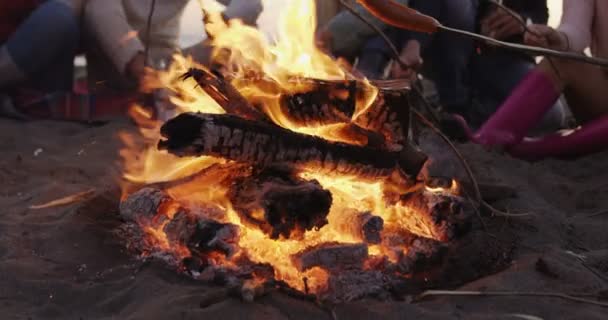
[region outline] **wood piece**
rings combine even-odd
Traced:
[[[200,253],[202,258],[214,252],[223,254],[227,257],[231,257],[238,252],[239,227],[235,225],[217,222],[206,218],[199,214],[195,215],[175,201],[169,194],[162,190],[150,188],[144,188],[126,198],[120,205],[120,213],[124,220],[141,229],[150,228],[163,231],[170,247],[184,247],[193,252]],[[129,239],[134,242],[141,242],[142,244],[133,247],[153,251],[157,248],[145,248],[146,238],[145,232],[138,232],[142,239]],[[200,263],[196,260],[190,260],[186,262],[194,266]],[[206,265],[203,259],[202,265]]]
[[[295,123],[302,124],[311,127],[315,127],[338,123],[350,123],[355,112],[357,100],[357,82],[352,80],[336,81],[324,81],[311,79],[306,92],[302,92],[290,94],[283,94],[280,101],[281,109],[286,116]]]
[[[204,254],[208,254],[214,252],[218,252],[222,253],[229,259],[239,252],[238,244],[240,233],[240,229],[237,225],[216,222],[211,220],[202,219],[197,222],[195,230],[192,234],[191,238],[187,241],[189,249],[192,248],[198,252]]]
[[[435,240],[421,237],[415,237],[410,243],[407,252],[398,263],[398,271],[404,274],[414,274],[427,271],[432,268],[439,265],[447,250],[447,246]]]
[[[370,244],[377,244],[381,242],[381,234],[384,227],[384,221],[381,217],[375,216],[369,212],[358,212],[355,210],[348,210],[342,214],[343,218],[337,224],[335,228],[341,232],[349,235],[360,241]]]
[[[408,142],[408,136],[410,124],[409,83],[405,82],[389,81],[372,83],[377,86],[379,90],[378,96],[372,105],[363,113],[355,118],[353,122],[359,126],[368,130],[382,134],[385,138],[387,145],[405,146]]]
[[[463,199],[447,194],[422,191],[406,195],[401,200],[401,205],[408,208],[415,213],[406,218],[400,220],[402,227],[415,233],[421,236],[444,242],[447,242],[461,235],[470,229],[472,222],[472,214],[463,209]]]
[[[159,141],[159,149],[167,151],[178,156],[211,156],[220,157],[239,162],[254,163],[259,166],[267,166],[277,163],[285,163],[304,170],[307,165],[315,164],[319,170],[330,173],[347,174],[356,174],[362,178],[378,178],[390,176],[397,168],[402,169],[399,165],[401,159],[398,152],[392,152],[376,148],[356,146],[343,143],[330,142],[320,138],[301,134],[267,123],[252,121],[230,115],[216,115],[196,113],[184,113],[166,123],[160,131],[165,140]],[[403,172],[409,176],[416,176],[418,172]]]
[[[258,120],[265,120],[267,119],[266,115],[253,107],[227,79],[224,79],[220,73],[212,73],[209,71],[201,69],[191,68],[188,72],[183,75],[181,79],[193,78],[205,92],[221,106],[227,113],[237,115],[247,119]]]
[[[368,247],[364,244],[351,244],[329,243],[324,243],[314,247],[308,248],[302,252],[292,256],[292,260],[299,271],[304,271],[314,267],[320,267],[325,270],[337,272],[338,271],[352,269],[360,269],[365,261],[368,257]]]
[[[348,270],[332,274],[328,281],[328,288],[321,294],[322,300],[334,303],[343,303],[371,297],[379,298],[380,301],[386,301],[388,294],[386,290],[386,277],[382,272],[374,270]]]
[[[128,222],[139,222],[143,219],[151,219],[156,215],[162,206],[173,202],[173,199],[165,192],[158,189],[150,188],[144,188],[132,194],[120,203],[120,207],[119,209],[121,217]]]
[[[267,168],[253,174],[252,176],[238,179],[234,182],[228,194],[234,208],[244,220],[248,224],[259,228],[273,239],[284,238],[301,238],[306,231],[320,228],[327,224],[327,218],[332,202],[332,194],[326,190],[316,181],[306,181],[299,178],[289,169],[276,168]]]

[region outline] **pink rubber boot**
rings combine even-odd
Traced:
[[[464,119],[457,119],[468,133],[471,140],[476,143],[492,147],[496,146],[507,147],[521,142],[530,129],[540,121],[545,113],[552,107],[559,97],[560,93],[556,89],[550,78],[545,74],[538,70],[532,70],[520,83],[498,110],[481,128],[477,133],[473,134],[464,121]]]
[[[580,156],[608,149],[608,116],[605,116],[585,125],[579,129],[566,133],[558,133],[537,139],[527,139],[518,144],[511,146],[508,150],[513,156],[530,160],[537,160],[548,157],[573,157]]]

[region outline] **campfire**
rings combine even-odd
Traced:
[[[125,166],[125,177],[129,182],[119,209],[129,235],[128,246],[142,255],[157,257],[193,278],[238,288],[251,295],[264,286],[280,286],[333,301],[351,300],[387,292],[393,283],[426,282],[433,269],[440,266],[452,243],[469,230],[472,218],[465,208],[458,183],[450,179],[433,179],[425,175],[426,156],[410,140],[409,86],[401,81],[373,82],[354,76],[344,64],[329,57],[316,48],[314,38],[315,22],[313,0],[294,1],[281,17],[278,39],[271,43],[260,32],[237,21],[224,22],[216,17],[211,17],[208,29],[216,49],[213,58],[218,67],[210,70],[178,55],[168,71],[155,74],[145,89],[169,89],[173,94],[171,101],[177,106],[175,117],[165,123],[156,122],[146,109],[135,106],[132,112],[148,145],[144,150],[128,135],[123,135],[125,147],[122,153]]]

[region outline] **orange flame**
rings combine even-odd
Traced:
[[[278,37],[272,43],[259,31],[236,20],[225,23],[220,19],[212,17],[209,32],[213,38],[215,59],[224,61],[234,79],[232,83],[247,100],[263,106],[263,110],[276,124],[297,132],[320,136],[329,140],[361,143],[341,135],[340,124],[320,127],[308,127],[294,123],[282,112],[279,103],[282,94],[308,91],[310,84],[296,79],[309,78],[329,80],[346,80],[349,76],[338,62],[322,52],[315,45],[314,32],[316,26],[314,0],[293,0],[281,16]],[[386,228],[400,228],[406,225],[411,232],[431,238],[432,233],[422,225],[408,221],[417,213],[406,207],[387,204],[384,198],[385,186],[383,181],[372,182],[359,179],[355,176],[329,176],[318,173],[315,167],[310,167],[301,174],[303,178],[318,180],[324,188],[330,190],[333,196],[333,204],[328,218],[329,224],[321,229],[307,232],[301,240],[272,240],[260,230],[246,227],[228,201],[226,188],[217,185],[218,176],[202,178],[193,183],[166,190],[179,202],[212,204],[223,209],[226,215],[221,220],[241,227],[239,246],[253,262],[271,264],[275,270],[275,277],[300,290],[304,289],[303,279],[308,278],[307,287],[315,293],[325,286],[328,278],[327,271],[316,268],[303,272],[298,271],[290,257],[309,247],[328,242],[356,243],[361,241],[336,229],[336,221],[349,218],[346,213],[355,209],[360,212],[372,212],[384,219]],[[152,115],[140,106],[134,106],[131,115],[139,125],[145,148],[141,148],[142,142],[127,134],[122,134],[125,147],[121,153],[124,164],[124,177],[127,181],[144,184],[176,180],[190,176],[216,164],[226,164],[225,160],[210,157],[188,158],[179,158],[156,149],[156,144],[160,137],[160,123],[152,119]],[[188,58],[177,55],[168,71],[156,73],[146,84],[145,89],[166,89],[172,93],[171,102],[177,106],[176,113],[187,112],[224,113],[221,107],[214,101],[191,79],[183,81],[179,78],[192,67],[205,68]],[[188,257],[188,248],[174,247],[163,232],[164,225],[144,224],[144,229],[152,240],[154,248],[172,252],[181,257]],[[363,79],[366,85],[365,94],[357,102],[355,117],[365,112],[376,98],[378,90]],[[271,78],[279,87],[268,91],[268,88],[246,80],[251,74]],[[381,255],[384,251],[380,246],[371,246],[370,255]],[[445,190],[428,190],[428,192],[439,192]]]

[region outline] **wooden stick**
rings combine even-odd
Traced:
[[[480,291],[460,291],[438,290],[428,290],[417,296],[418,299],[435,296],[469,296],[486,297],[499,296],[522,297],[541,297],[558,298],[575,302],[590,304],[603,307],[608,307],[608,303],[577,297],[561,293],[547,292],[531,292],[509,291],[488,291],[484,292]]]
[[[83,202],[93,197],[96,193],[96,189],[91,189],[89,190],[71,195],[42,204],[38,205],[31,205],[28,209],[37,210],[49,208],[70,205],[76,203]]]

